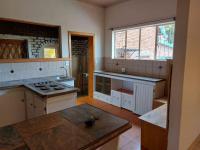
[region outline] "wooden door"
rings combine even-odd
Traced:
[[[95,35],[92,33],[78,32],[70,31],[69,34],[69,45],[70,53],[69,55],[71,59],[72,57],[72,52],[71,37],[73,36],[88,37],[88,50],[89,52],[88,63],[89,61],[88,66],[88,96],[91,98],[93,98],[94,86],[93,84],[94,76],[93,74],[95,66],[94,62],[95,62],[94,58],[95,54],[94,51],[95,51],[94,47],[95,43],[94,37],[95,39]],[[72,75],[72,64],[69,66],[71,66],[70,69]]]

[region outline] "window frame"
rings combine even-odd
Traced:
[[[159,26],[166,25],[174,24],[174,31],[175,33],[175,28],[176,22],[174,21],[170,21],[166,22],[154,24],[145,25],[128,28],[118,29],[112,31],[112,59],[117,59],[134,60],[155,60],[160,61],[158,60],[165,61],[168,59],[157,59],[158,41],[158,34]],[[141,59],[141,32],[142,28],[149,27],[151,27],[152,26],[156,28],[155,39],[155,47],[154,58],[152,59]],[[127,31],[132,29],[139,29],[139,48],[138,46],[139,50],[138,59],[133,59],[135,58],[130,59],[126,58],[127,44]],[[120,32],[118,31],[125,31],[125,50],[124,48],[125,53],[125,57],[123,58],[116,58],[116,49],[115,45],[116,40],[115,35],[116,32]],[[172,58],[168,58],[172,60],[173,60],[173,55],[172,53]],[[173,53],[174,51],[174,46],[173,48]],[[175,37],[175,34],[174,35]]]

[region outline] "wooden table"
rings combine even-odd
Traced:
[[[115,116],[95,107],[86,104],[81,105],[66,109],[66,110],[54,113],[29,120],[6,127],[0,128],[0,149],[7,150],[56,150],[69,150],[88,149],[86,150],[95,149],[99,147],[101,149],[117,149],[117,137],[122,133],[131,128],[131,124],[125,120]],[[85,124],[85,120],[87,120],[89,116],[94,116],[96,119],[94,126],[88,127]],[[115,146],[111,145],[114,141]]]

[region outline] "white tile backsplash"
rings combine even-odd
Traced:
[[[153,63],[154,62],[150,61],[149,62],[145,64],[145,70],[148,75],[152,75],[153,73]]]
[[[59,67],[63,67],[64,66],[68,68],[69,70],[69,63],[64,61],[59,61],[57,62],[35,62],[17,63],[4,63],[0,64],[0,82],[7,81],[17,80],[33,78],[43,77],[48,76],[65,75],[65,70]],[[11,70],[15,71],[13,72],[15,73],[11,73]]]
[[[153,64],[153,74],[158,75],[160,75],[160,67],[159,69],[160,65],[160,62],[158,61],[154,61]]]
[[[9,63],[4,63],[0,64],[0,72],[9,72],[12,65]]]
[[[122,67],[125,67],[128,74],[139,75],[154,77],[167,78],[168,76],[169,70],[168,72],[170,65],[170,61],[164,61],[146,60],[122,60],[118,59],[104,58],[104,70],[107,71],[116,72],[120,73]],[[119,65],[116,65],[117,64]]]

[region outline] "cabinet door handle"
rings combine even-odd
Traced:
[[[21,102],[24,102],[26,100],[22,99],[21,98]]]

